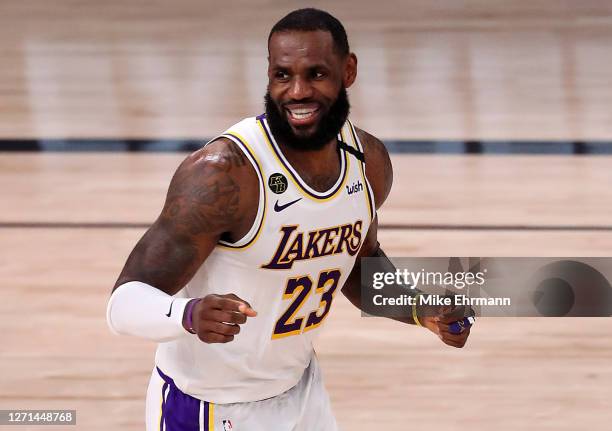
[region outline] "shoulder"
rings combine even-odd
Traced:
[[[257,205],[259,189],[258,179],[254,168],[240,148],[229,139],[219,138],[186,157],[177,169],[171,181],[162,216],[167,219],[186,216],[199,222],[198,233],[214,234],[225,232],[240,220],[240,215]]]
[[[246,156],[236,143],[230,139],[225,137],[219,137],[198,150],[190,154],[181,164],[177,170],[177,173],[183,171],[192,171],[204,173],[208,171],[222,171],[232,175],[248,174],[253,169]]]
[[[366,175],[373,191],[377,210],[385,202],[390,192],[393,181],[393,170],[390,158],[387,150],[382,141],[364,130],[355,127],[357,135],[363,147],[366,164]]]
[[[184,160],[178,168],[174,176],[173,180],[178,179],[177,187],[185,184],[204,183],[208,183],[212,180],[216,185],[219,181],[244,183],[257,178],[253,167],[241,149],[230,139],[221,137],[192,153]]]

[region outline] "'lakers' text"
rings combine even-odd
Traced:
[[[363,223],[360,219],[353,223],[305,232],[298,231],[298,225],[283,226],[280,230],[281,238],[272,259],[266,264],[260,267],[268,269],[290,269],[295,261],[305,260],[342,253],[346,251],[349,255],[354,256],[360,248],[362,240],[362,229]]]

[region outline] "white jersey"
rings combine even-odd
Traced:
[[[341,168],[339,178],[328,191],[318,192],[307,185],[285,158],[269,129],[265,115],[246,119],[229,128],[222,136],[231,139],[244,153],[254,167],[259,179],[259,207],[253,226],[247,234],[235,243],[220,241],[189,283],[175,296],[182,297],[203,297],[209,294],[234,294],[249,302],[258,315],[248,319],[232,342],[221,344],[205,344],[194,335],[187,333],[175,340],[159,344],[155,363],[163,372],[171,377],[181,391],[199,399],[215,403],[250,402],[275,396],[296,385],[310,362],[313,350],[312,344],[331,308],[334,296],[339,292],[352,269],[358,252],[367,233],[375,212],[372,191],[365,176],[365,164],[358,158],[363,151],[352,124],[347,120],[338,138],[350,148],[340,151]]]

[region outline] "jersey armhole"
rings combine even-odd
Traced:
[[[266,193],[263,180],[263,176],[261,166],[257,158],[245,139],[237,133],[229,131],[209,141],[206,145],[220,138],[225,138],[230,140],[237,145],[252,165],[258,177],[259,189],[259,197],[257,213],[253,223],[248,232],[241,238],[234,242],[230,242],[222,240],[217,241],[219,246],[225,249],[238,250],[242,250],[253,244],[259,235],[262,227],[265,216],[266,202]]]
[[[367,192],[366,196],[368,201],[369,209],[370,207],[371,220],[374,220],[376,214],[376,207],[375,202],[374,195],[366,174],[366,163],[360,161],[360,171],[365,184]],[[358,137],[355,129],[350,120],[347,120],[351,137],[351,139],[358,150],[365,155],[364,149]]]

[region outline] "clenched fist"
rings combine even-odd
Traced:
[[[422,317],[419,319],[422,325],[434,333],[446,344],[458,348],[463,348],[470,334],[470,327],[463,327],[460,333],[453,333],[450,329],[450,325],[463,317],[463,310],[454,309],[450,307],[441,307],[435,316]],[[459,313],[456,311],[462,311]]]
[[[234,294],[216,295],[218,294],[211,294],[202,298],[194,299],[197,303],[191,307],[188,305],[185,309],[185,314],[183,318],[183,325],[187,330],[196,334],[200,340],[206,343],[226,343],[232,341],[236,335],[240,332],[240,325],[245,323],[248,317],[255,317],[258,313],[251,308],[250,304]],[[191,317],[191,328],[188,323]],[[191,311],[191,316],[187,316],[189,311]]]

